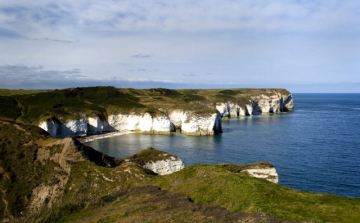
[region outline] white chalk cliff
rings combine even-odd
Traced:
[[[58,138],[63,138],[67,136],[84,136],[89,135],[100,134],[104,132],[125,131],[125,130],[130,131],[145,133],[168,134],[175,131],[175,126],[166,115],[161,115],[153,116],[148,113],[142,114],[131,113],[129,114],[123,114],[109,115],[107,119],[102,118],[98,117],[90,117],[86,119],[75,120],[71,120],[64,122],[62,122],[55,118],[48,119],[40,123],[39,126],[45,130],[50,133],[51,136]]]
[[[277,113],[289,111],[293,110],[293,98],[291,94],[285,96],[279,93],[269,96],[263,95],[251,97],[251,100],[242,107],[238,104],[233,102],[224,102],[216,104],[216,108],[220,113],[222,117],[247,116],[255,115],[265,113]]]
[[[112,128],[119,131],[126,130],[145,133],[150,133],[167,134],[171,132],[175,131],[175,126],[166,115],[161,115],[153,116],[148,113],[142,114],[137,114],[131,113],[133,114],[126,114],[108,115],[107,130],[111,131]]]
[[[84,136],[98,134],[105,132],[126,131],[130,131],[143,133],[168,134],[175,131],[176,128],[180,128],[182,133],[190,135],[213,135],[222,132],[221,121],[221,117],[249,116],[264,113],[275,113],[293,110],[293,98],[291,94],[284,96],[279,93],[270,96],[262,95],[253,97],[244,105],[240,105],[234,102],[222,102],[215,105],[218,112],[212,112],[199,114],[193,111],[186,111],[179,109],[166,110],[160,108],[161,113],[154,115],[148,113],[112,114],[107,117],[87,117],[76,120],[60,121],[56,118],[51,118],[41,122],[39,126],[48,132],[54,137],[59,138],[63,138],[67,136]]]
[[[70,120],[64,123],[60,122],[59,120],[55,118],[50,118],[52,119],[47,119],[47,120],[40,123],[39,126],[40,127],[46,131],[52,136],[58,138],[64,138],[68,136],[86,136],[88,133],[88,123],[86,119],[72,120]]]
[[[168,112],[169,119],[175,124],[176,128],[180,128],[182,133],[189,135],[213,135],[222,132],[221,123],[221,117],[220,113],[206,114],[197,114],[193,112],[189,111],[184,111],[176,109],[177,110],[172,110]]]

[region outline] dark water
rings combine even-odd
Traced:
[[[353,197],[360,197],[360,94],[294,94],[295,112],[277,115],[265,115],[236,118],[223,121],[223,133],[219,135],[198,137],[194,136],[187,136],[179,133],[172,135],[153,135],[131,134],[93,141],[87,144],[98,150],[112,156],[123,158],[149,146],[177,155],[184,161],[186,165],[228,163],[242,164],[263,161],[272,163],[276,168],[280,177],[280,184],[286,186],[301,190],[341,195]]]

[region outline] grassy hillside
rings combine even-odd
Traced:
[[[41,121],[51,117],[56,117],[60,119],[77,119],[90,116],[106,116],[113,113],[146,112],[153,114],[160,113],[159,108],[166,109],[171,109],[178,108],[193,111],[197,113],[211,113],[216,112],[215,107],[215,102],[224,102],[229,101],[236,102],[242,106],[249,102],[251,96],[263,95],[272,95],[278,92],[282,94],[289,94],[289,92],[283,89],[239,89],[187,90],[151,89],[123,89],[111,87],[87,87],[48,91],[36,91],[12,90],[0,89],[0,118],[25,123],[37,124]]]
[[[188,198],[177,193],[173,193],[159,188],[155,186],[144,186],[146,187],[125,188],[117,191],[100,199],[96,202],[89,204],[83,204],[76,206],[69,206],[58,209],[47,215],[40,220],[51,222],[81,222],[86,223],[91,222],[95,223],[100,222],[188,222],[261,222],[263,223],[268,222],[274,223],[281,222],[286,222],[290,223],[295,221],[279,219],[270,215],[262,214],[255,214],[239,212],[231,212],[219,206],[202,204],[193,202]]]
[[[0,219],[6,216],[20,217],[24,212],[32,212],[43,205],[33,199],[34,189],[42,185],[47,190],[63,190],[58,184],[64,184],[68,180],[69,174],[69,167],[66,160],[70,161],[87,160],[94,163],[99,166],[115,166],[123,162],[121,160],[109,157],[96,151],[89,147],[68,139],[58,140],[51,138],[48,133],[36,126],[0,121],[0,194],[2,201],[0,204]],[[44,202],[47,204],[54,198],[61,195],[51,191]],[[74,156],[76,159],[67,158],[65,155]]]
[[[35,94],[43,92],[45,92],[48,90],[30,90],[14,89],[0,89],[0,94],[1,96],[18,95],[31,94]]]
[[[277,222],[283,219],[312,222],[360,222],[360,199],[324,194],[302,192],[271,183],[265,180],[253,178],[238,172],[250,166],[224,165],[199,165],[191,166],[170,175],[160,176],[139,166],[136,162],[144,162],[143,158],[136,160],[138,156],[153,158],[157,150],[145,151],[129,158],[130,162],[109,157],[79,143],[72,138],[54,139],[38,127],[29,125],[0,121],[0,220],[17,220],[21,222],[97,222],[121,222],[142,221],[167,222],[173,219],[179,221],[220,222],[228,222],[240,220],[252,222]],[[254,166],[268,166],[271,164],[259,163]]]

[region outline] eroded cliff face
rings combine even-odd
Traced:
[[[279,93],[274,95],[269,96],[263,95],[252,97],[251,96],[251,101],[253,109],[253,114],[268,113],[278,113],[283,111],[287,111],[287,110],[284,104],[284,97]]]
[[[283,100],[284,110],[291,111],[293,111],[294,107],[293,98],[292,94],[290,94],[286,96],[283,96]]]
[[[293,110],[293,98],[291,94],[285,96],[279,93],[269,96],[263,95],[257,96],[253,96],[249,102],[242,106],[238,104],[233,102],[217,103],[216,108],[220,113],[222,117],[228,117],[247,116],[256,115],[264,113],[277,113],[291,111]]]
[[[59,120],[55,118],[50,118],[52,119],[47,119],[47,120],[40,123],[39,126],[40,127],[46,131],[52,136],[58,138],[64,138],[68,136],[86,136],[88,133],[88,123],[86,119],[72,120],[70,120],[66,122],[62,122]]]
[[[216,109],[218,110],[222,117],[234,117],[243,116],[252,115],[253,111],[252,106],[250,101],[249,100],[249,104],[245,104],[245,106],[241,107],[241,106],[237,104],[232,102],[218,103],[216,105]]]
[[[109,115],[108,120],[107,126],[106,130],[110,131],[113,129],[120,131],[124,130],[128,130],[138,132],[147,133],[168,134],[175,131],[175,126],[166,115],[161,115],[153,116],[148,113],[142,114],[138,114],[132,113],[134,114],[125,114]]]
[[[276,113],[289,111],[293,111],[293,98],[291,94],[285,96],[277,92],[269,96],[264,94],[257,96],[253,96],[249,101],[242,104],[234,102],[219,102],[214,104],[218,112],[208,112],[198,113],[194,111],[190,111],[179,109],[168,109],[158,108],[161,113],[154,115],[147,113],[112,114],[107,117],[89,117],[76,120],[60,121],[56,118],[47,119],[38,125],[48,132],[54,137],[59,138],[63,138],[67,136],[83,136],[99,134],[105,132],[126,131],[130,131],[142,133],[163,134],[169,134],[175,131],[176,128],[180,128],[182,133],[189,135],[214,135],[222,132],[221,122],[221,118],[224,117],[250,116],[265,113]]]
[[[55,118],[48,119],[40,123],[39,126],[45,130],[50,133],[51,136],[58,138],[63,138],[69,136],[77,137],[78,136],[85,136],[89,135],[100,134],[104,132],[125,131],[131,131],[145,133],[168,134],[175,131],[175,126],[166,115],[161,115],[153,116],[148,113],[142,114],[138,114],[133,113],[129,114],[125,114],[109,115],[107,119],[102,118],[98,117],[90,117],[86,119],[75,120],[71,120],[64,122],[62,122]]]
[[[221,117],[220,113],[197,114],[193,112],[180,110],[176,109],[178,110],[173,110],[169,111],[168,115],[170,119],[174,124],[176,128],[180,128],[183,134],[192,135],[212,135],[217,134],[222,132],[221,121]]]
[[[104,125],[106,122],[106,120],[102,118],[98,117],[89,117],[87,120],[87,135],[92,135],[99,134],[103,133],[104,129]]]

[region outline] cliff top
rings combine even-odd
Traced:
[[[0,118],[17,122],[37,124],[41,121],[52,117],[56,117],[60,119],[80,119],[86,117],[92,117],[101,116],[105,117],[109,114],[120,113],[127,114],[132,112],[139,113],[149,112],[152,115],[158,115],[171,109],[179,109],[190,110],[197,114],[207,114],[216,113],[215,104],[219,102],[235,102],[242,106],[249,102],[252,96],[281,94],[288,95],[288,91],[284,89],[257,89],[251,88],[247,89],[243,88],[239,89],[209,89],[205,90],[197,89],[172,90],[160,88],[154,89],[138,89],[106,87],[88,87],[84,88],[75,88],[59,90],[39,91],[12,90],[4,89],[0,89]]]

